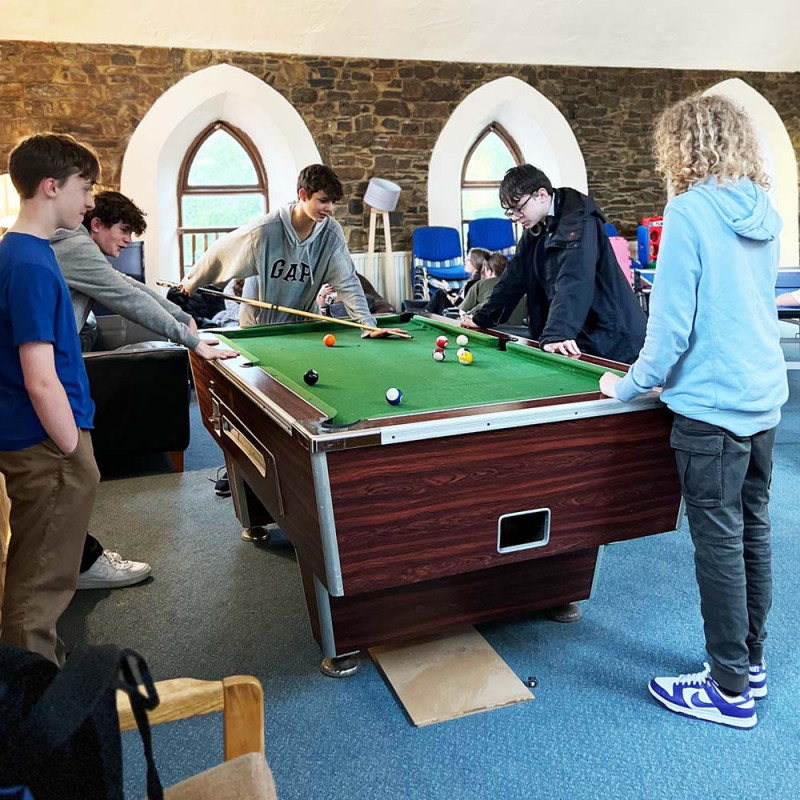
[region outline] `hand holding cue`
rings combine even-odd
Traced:
[[[389,330],[394,334],[402,338],[413,339],[410,333],[396,329],[385,329],[351,321],[286,307],[280,305],[236,296],[216,290],[200,287],[196,291],[260,308],[282,312],[322,321],[358,328],[372,332],[383,332]],[[181,284],[165,281],[155,281],[158,286],[183,290]]]

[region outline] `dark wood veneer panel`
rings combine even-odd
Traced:
[[[384,446],[332,452],[328,456],[345,594],[359,593],[532,559],[674,529],[680,502],[679,484],[669,440],[671,415],[665,408]],[[542,507],[551,508],[550,542],[546,547],[500,555],[496,551],[497,523],[499,515]]]
[[[510,617],[568,602],[587,599],[590,594],[598,552],[596,547],[579,551],[411,585],[367,594],[331,598],[331,608],[337,654],[381,644],[432,634],[465,624],[472,624]]]

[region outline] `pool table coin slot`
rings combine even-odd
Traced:
[[[545,547],[549,541],[551,512],[549,508],[538,508],[520,512],[516,512],[503,515],[498,519],[498,533],[497,552],[501,554],[510,553],[526,550]]]

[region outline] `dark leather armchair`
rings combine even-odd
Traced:
[[[93,350],[83,354],[92,396],[96,406],[93,440],[95,454],[99,457],[142,456],[168,451],[175,471],[182,471],[184,451],[189,446],[190,432],[189,410],[190,392],[188,351],[182,346],[165,341],[151,331],[116,315],[98,317],[99,336]]]

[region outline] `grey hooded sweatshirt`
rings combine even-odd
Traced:
[[[191,319],[190,315],[145,285],[114,269],[109,263],[85,227],[81,226],[75,230],[59,229],[50,242],[63,276],[70,290],[77,331],[83,327],[95,301],[100,302],[113,312],[137,323],[173,341],[195,350],[200,340],[186,325]]]
[[[301,242],[291,222],[292,210],[296,204],[290,203],[219,239],[201,258],[183,282],[189,293],[204,285],[246,278],[244,297],[305,311],[317,311],[316,298],[322,286],[327,283],[334,287],[350,316],[363,324],[376,325],[376,319],[371,315],[340,225],[332,216],[315,224],[310,235]],[[267,324],[303,321],[301,316],[243,305],[239,320],[242,327]]]

